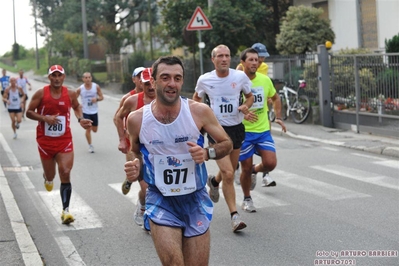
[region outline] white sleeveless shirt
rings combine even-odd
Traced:
[[[18,89],[17,89],[14,91],[10,88],[8,92],[9,99],[10,103],[7,108],[11,110],[16,110],[21,108],[21,101]]]
[[[207,174],[205,163],[200,164],[196,164],[188,151],[190,147],[187,143],[188,141],[196,143],[202,147],[204,143],[204,137],[199,130],[192,117],[187,98],[181,97],[181,109],[176,119],[171,124],[163,124],[156,119],[153,114],[151,108],[154,101],[143,107],[143,116],[141,128],[139,135],[140,145],[140,149],[143,155],[144,165],[144,180],[151,186],[156,186],[161,193],[165,196],[178,196],[192,193],[203,188],[206,184]]]
[[[92,83],[92,87],[89,89],[85,88],[85,84],[80,85],[80,94],[82,102],[82,112],[86,114],[96,114],[98,111],[98,106],[97,102],[93,103],[91,98],[97,98],[97,84],[93,82]]]

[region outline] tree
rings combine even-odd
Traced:
[[[296,7],[291,6],[288,10],[280,28],[280,32],[276,37],[276,46],[281,54],[304,54],[304,53],[317,50],[317,45],[324,44],[327,40],[334,43],[335,35],[330,26],[330,22],[319,17],[324,11],[320,8],[316,9],[316,8],[301,6]]]
[[[209,11],[207,7],[207,0],[186,1],[170,0],[162,0],[159,4],[162,11],[164,36],[170,39],[168,43],[172,49],[190,45],[183,36],[183,30],[187,25],[196,7],[199,5],[206,14],[214,29],[207,31],[202,31],[203,40],[206,44],[204,51],[206,54],[210,54],[210,50],[215,46],[219,44],[225,44],[230,48],[232,56],[236,54],[240,46],[247,47],[267,37],[267,29],[271,29],[270,24],[271,11],[263,5],[258,0],[217,0]],[[194,43],[198,43],[197,35]],[[193,47],[189,50],[193,53]]]
[[[87,0],[86,5],[87,25],[88,32],[95,35],[102,35],[109,43],[107,52],[112,53],[118,53],[125,39],[128,45],[134,39],[127,37],[129,29],[136,23],[142,21],[148,21],[148,1],[155,2],[155,0],[149,0],[145,1],[137,0],[123,1],[125,0],[109,0],[105,1],[99,0]],[[42,22],[39,26],[41,29],[41,34],[46,36],[47,43],[54,41],[53,35],[60,31],[64,32],[77,33],[82,34],[82,25],[81,0],[36,0],[37,9]],[[156,5],[151,5],[152,13],[157,14]],[[153,15],[152,23],[156,23],[157,16]],[[56,47],[54,44],[50,46]],[[98,26],[103,24],[103,27]]]

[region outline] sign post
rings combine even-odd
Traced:
[[[212,26],[206,16],[202,10],[198,5],[192,16],[186,28],[187,31],[193,31],[197,30],[198,32],[199,45],[200,59],[200,73],[202,76],[203,72],[203,65],[202,50],[205,46],[201,39],[201,30],[211,30]]]

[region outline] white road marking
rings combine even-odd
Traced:
[[[73,190],[70,202],[70,206],[69,211],[74,217],[75,221],[67,226],[59,226],[60,230],[66,231],[71,230],[77,230],[98,228],[102,227],[102,223],[100,218],[88,204]],[[50,192],[46,191],[40,191],[38,192],[55,219],[60,223],[61,223],[62,204],[59,190],[54,190]]]
[[[129,193],[127,195],[123,195],[123,194],[121,190],[122,183],[116,183],[108,184],[109,186],[115,190],[120,194],[125,197],[127,197],[130,201],[136,205],[138,198],[138,193],[140,190],[140,185],[137,183],[139,182],[134,182],[131,186]]]
[[[333,201],[345,199],[361,198],[366,197],[370,197],[370,195],[358,192],[334,185],[309,178],[288,172],[280,170],[273,170],[273,178],[277,181],[279,185],[282,185],[311,194]]]
[[[312,166],[311,168],[341,176],[347,177],[356,180],[383,187],[399,190],[399,179],[372,173],[373,172],[359,170],[338,165],[327,165],[325,166]]]
[[[284,201],[277,198],[273,196],[258,192],[254,190],[252,191],[251,192],[251,196],[253,200],[254,204],[256,208],[265,208],[270,207],[283,206],[290,205],[290,203]],[[235,184],[236,200],[236,205],[240,207],[241,209],[242,200],[243,202],[244,196],[241,187],[241,186]],[[224,199],[224,196],[222,190],[222,186],[221,184],[219,188],[220,192],[220,198]],[[209,187],[207,187],[208,192],[209,191]]]
[[[374,156],[365,154],[353,153],[350,154],[355,155],[357,156],[371,159],[381,161],[379,160],[384,160],[384,158]]]
[[[384,166],[393,168],[399,170],[399,161],[397,160],[383,160],[385,161],[382,161],[372,162],[379,165],[383,165]]]
[[[324,146],[320,148],[331,151],[338,152],[339,150],[340,149],[325,146]]]

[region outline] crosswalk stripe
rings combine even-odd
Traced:
[[[279,184],[298,190],[318,196],[333,201],[337,200],[357,198],[370,197],[370,195],[358,192],[330,184],[313,179],[280,170],[273,170],[273,177]]]
[[[138,193],[140,190],[140,185],[136,182],[132,184],[129,192],[127,195],[123,195],[122,191],[121,190],[122,183],[117,183],[107,184],[116,191],[123,196],[128,198],[132,203],[136,204],[138,199]]]
[[[371,159],[377,161],[383,160],[385,159],[380,157],[364,154],[356,153],[352,153],[350,154],[355,155],[357,156]]]
[[[323,149],[336,152],[336,151],[340,151],[339,150],[338,148],[326,147],[328,146],[324,147],[320,147]]]
[[[376,185],[383,187],[399,190],[399,179],[394,179],[394,178],[376,174],[369,172],[364,171],[346,167],[339,165],[327,165],[325,166],[311,166],[311,168],[341,176],[347,177],[356,180]]]
[[[398,169],[399,171],[399,161],[395,160],[386,160],[382,161],[377,161],[372,163],[374,163],[380,165],[386,166],[389,167],[396,169]]]
[[[255,207],[258,208],[265,208],[270,207],[283,206],[290,205],[290,203],[284,201],[279,199],[274,196],[268,195],[258,192],[254,190],[255,191],[251,191],[251,196],[254,202]],[[237,205],[241,207],[241,204],[244,198],[244,194],[243,193],[240,185],[235,185],[236,201],[236,205]],[[224,199],[224,196],[222,190],[222,185],[220,185],[220,197]]]
[[[73,230],[77,230],[98,228],[102,227],[102,223],[99,217],[91,207],[74,191],[73,192],[70,202],[70,211],[76,220],[68,226],[63,226],[59,228],[64,231]],[[53,216],[57,221],[61,222],[62,202],[61,204],[60,191],[58,190],[54,190],[50,192],[44,191],[38,191],[40,196],[50,211]]]

